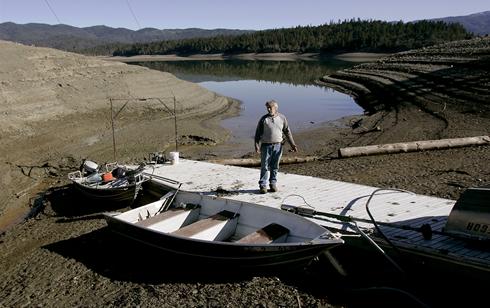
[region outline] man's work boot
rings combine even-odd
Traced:
[[[278,190],[276,184],[270,184],[270,191],[273,192],[277,192]]]
[[[260,186],[259,190],[261,194],[266,194],[267,192],[267,190],[265,186]]]

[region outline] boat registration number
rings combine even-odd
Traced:
[[[468,222],[466,229],[469,231],[481,233],[489,233],[490,235],[490,226],[486,224],[482,224],[473,222]]]

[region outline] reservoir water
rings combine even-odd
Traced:
[[[198,83],[202,86],[218,94],[234,98],[242,102],[240,115],[222,121],[221,125],[231,131],[232,137],[231,142],[238,143],[246,142],[250,143],[250,139],[254,134],[258,119],[266,113],[265,101],[273,99],[279,102],[279,112],[285,114],[293,132],[307,129],[319,124],[338,119],[345,116],[360,114],[364,111],[350,96],[316,84],[315,80],[322,76],[350,66],[350,63],[330,60],[328,61],[191,61],[169,62],[145,62],[137,64],[171,73],[184,80]]]

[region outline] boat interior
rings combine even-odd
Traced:
[[[159,200],[141,207],[119,214],[113,217],[119,220],[159,232],[192,239],[208,241],[220,241],[248,245],[284,243],[307,243],[315,239],[319,241],[323,239],[328,239],[330,234],[326,229],[303,218],[274,208],[266,207],[239,201],[207,196],[194,193],[180,192],[175,195],[169,193]]]
[[[141,173],[143,173],[143,167],[141,166],[133,170],[132,169],[126,170],[126,168],[120,167],[116,162],[112,163],[108,163],[100,167],[96,164],[90,161],[85,161],[82,165],[81,170],[69,173],[68,178],[73,181],[84,186],[96,189],[103,189],[120,188],[135,184],[137,185],[149,179]]]

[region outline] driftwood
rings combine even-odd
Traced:
[[[228,165],[250,167],[260,166],[261,162],[259,158],[249,158],[245,159],[229,159],[207,160],[207,162]],[[302,163],[315,161],[320,158],[317,156],[308,156],[304,157],[282,157],[280,164],[287,164]]]
[[[346,157],[365,156],[370,155],[396,153],[437,149],[441,149],[478,145],[490,145],[490,136],[477,136],[475,137],[457,138],[447,139],[419,141],[400,143],[385,144],[355,147],[339,148],[339,157],[345,158]]]

